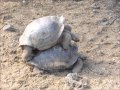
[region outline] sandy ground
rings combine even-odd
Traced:
[[[51,73],[39,73],[34,69],[22,62],[21,56],[22,52],[22,51],[18,46],[18,41],[20,36],[23,32],[27,24],[36,18],[39,18],[43,16],[52,15],[61,15],[65,16],[66,20],[66,23],[71,24],[73,27],[73,32],[77,34],[80,38],[80,42],[78,43],[80,55],[86,57],[86,59],[84,62],[84,66],[82,72],[78,74],[82,78],[86,79],[88,82],[88,86],[85,90],[120,90],[120,17],[119,19],[120,13],[120,3],[113,9],[111,10],[105,7],[106,4],[104,0],[100,0],[96,1],[96,3],[99,7],[97,9],[93,9],[94,4],[93,0],[84,0],[77,2],[70,0],[68,0],[60,2],[53,2],[55,3],[47,2],[43,2],[39,0],[36,0],[32,1],[27,5],[23,5],[19,2],[16,0],[1,0],[0,3],[0,20],[1,18],[0,25],[0,62],[1,66],[0,71],[0,90],[81,90],[80,88],[76,88],[68,86],[65,85],[65,76],[70,72],[68,71],[59,72]],[[14,26],[15,30],[14,32],[6,31],[2,30],[2,27],[7,23],[8,23]]]

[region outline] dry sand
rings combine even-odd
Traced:
[[[36,18],[39,18],[43,16],[52,15],[61,15],[65,16],[66,20],[66,23],[71,24],[73,27],[73,32],[77,34],[80,38],[80,42],[78,43],[77,43],[79,47],[79,52],[81,55],[86,57],[86,60],[84,62],[84,67],[81,73],[79,73],[80,76],[88,81],[88,88],[84,89],[85,90],[120,90],[120,17],[120,3],[118,3],[116,7],[111,9],[113,10],[108,9],[106,5],[108,5],[104,0],[100,0],[96,1],[97,5],[97,6],[101,6],[94,9],[92,8],[95,8],[94,1],[92,0],[84,0],[77,2],[70,0],[63,1],[59,2],[53,2],[55,3],[47,2],[51,0],[46,0],[46,2],[39,1],[41,0],[33,0],[35,1],[30,0],[29,4],[27,5],[23,5],[17,0],[1,0],[0,3],[0,20],[1,18],[0,25],[0,64],[1,62],[0,74],[1,78],[0,79],[0,90],[82,90],[79,88],[77,88],[66,86],[64,80],[65,82],[65,76],[70,72],[68,71],[59,72],[51,73],[38,73],[36,70],[22,62],[21,56],[22,52],[22,51],[18,46],[18,41],[20,36],[23,32],[27,24],[29,23]],[[2,27],[7,23],[13,25],[16,30],[15,31],[15,32],[6,31],[2,30]]]

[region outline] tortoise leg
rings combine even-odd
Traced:
[[[70,33],[68,32],[63,32],[63,36],[62,45],[65,50],[68,50],[70,47],[71,42],[72,38]]]
[[[76,42],[79,42],[79,39],[75,34],[71,33],[72,40]]]
[[[65,50],[69,53],[69,57],[73,56],[72,55],[72,53],[70,47],[72,38],[70,33],[68,32],[63,32],[63,39],[62,37],[63,41],[62,39],[62,45]]]
[[[72,27],[69,25],[65,25],[64,30],[66,32],[70,34],[71,34],[71,40],[76,41],[74,42],[79,42],[79,38],[74,34],[70,31],[72,31]]]
[[[23,60],[27,61],[31,60],[33,56],[32,51],[32,47],[28,46],[24,46],[23,52],[22,56]]]
[[[79,57],[77,61],[72,70],[73,73],[77,73],[81,72],[83,66],[83,62],[81,58]]]

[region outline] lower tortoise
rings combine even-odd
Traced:
[[[39,51],[37,54],[32,60],[31,60],[27,62],[31,65],[37,66],[36,67],[45,71],[51,71],[49,72],[57,71],[61,70],[70,69],[72,68],[72,72],[75,73],[76,73],[80,72],[83,66],[83,62],[78,53],[78,49],[77,46],[73,45],[70,46],[70,50],[72,53],[70,57],[69,54],[70,52],[67,51],[63,49],[60,45],[57,45],[51,48],[41,52]]]

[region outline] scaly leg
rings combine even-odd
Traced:
[[[73,56],[72,55],[71,48],[70,50],[71,41],[72,37],[71,39],[71,34],[68,32],[63,32],[63,36],[62,45],[65,50],[67,50],[68,54],[69,52],[69,57]]]
[[[31,60],[33,56],[32,51],[32,47],[28,46],[24,46],[24,48],[22,56],[23,60],[27,61]]]
[[[79,39],[75,34],[71,33],[72,40],[76,42],[79,42]]]
[[[77,61],[72,70],[73,73],[77,73],[81,72],[83,66],[83,62],[81,58],[79,57]]]

